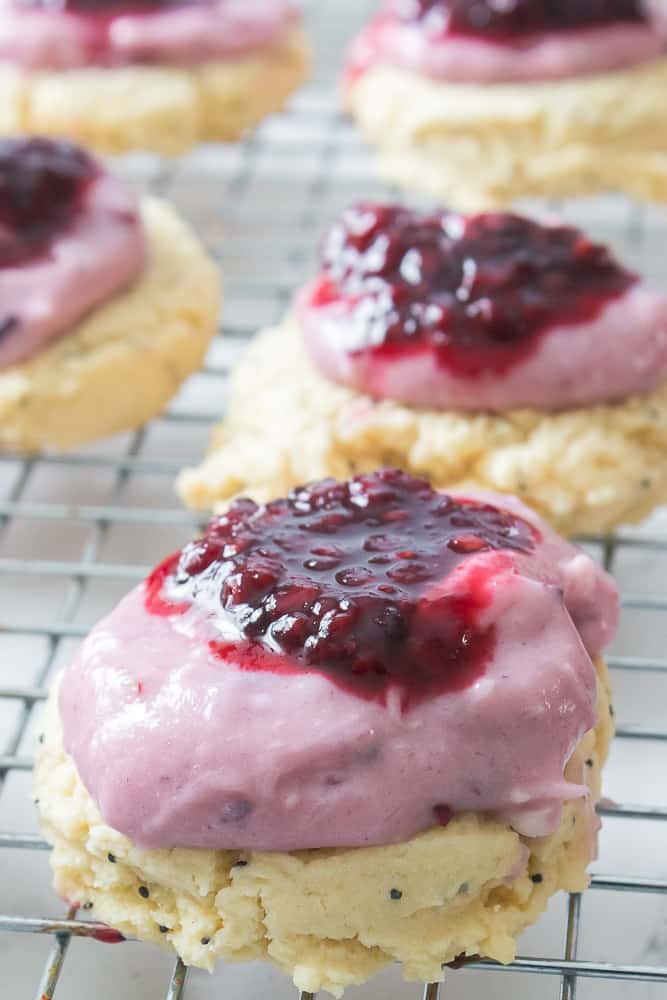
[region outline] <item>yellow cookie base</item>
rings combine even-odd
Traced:
[[[262,502],[285,494],[296,485],[328,476],[343,478],[389,464],[429,478],[436,487],[454,489],[480,488],[516,494],[565,534],[606,531],[624,522],[638,521],[667,498],[667,383],[646,396],[558,413],[523,410],[500,414],[418,410],[389,401],[378,402],[323,379],[308,360],[294,321],[260,334],[234,374],[227,420],[214,431],[209,455],[199,468],[184,470],[177,485],[187,505],[209,510],[241,492]]]
[[[171,155],[183,153],[200,142],[234,141],[270,114],[281,109],[292,92],[305,80],[309,69],[309,49],[301,31],[293,31],[283,42],[257,55],[208,63],[194,67],[143,66],[113,69],[86,68],[68,71],[19,73],[4,68],[0,73],[0,89],[4,105],[0,113],[0,132],[10,133],[19,131],[69,137],[103,153],[116,154],[136,149]]]
[[[436,828],[397,846],[273,853],[179,849],[142,851],[104,823],[64,750],[54,691],[44,721],[45,737],[37,759],[35,786],[45,836],[53,844],[52,863],[57,893],[82,905],[92,903],[92,915],[128,935],[174,948],[186,963],[211,970],[219,958],[229,962],[268,958],[292,977],[299,989],[315,992],[324,988],[339,997],[346,986],[363,983],[389,961],[401,962],[406,980],[438,981],[443,978],[442,965],[464,953],[509,962],[515,957],[516,937],[539,917],[551,896],[559,890],[582,891],[589,885],[586,870],[591,851],[590,812],[581,799],[565,804],[561,828],[552,836],[539,839],[520,838],[511,828],[473,813],[460,815],[445,828]],[[607,672],[603,661],[598,662],[599,722],[577,749],[565,772],[572,780],[588,782],[595,802],[599,798],[601,771],[612,735]],[[400,900],[390,899],[392,887],[403,892]],[[149,891],[148,899],[138,893],[142,885]],[[524,844],[531,853],[526,866]],[[246,867],[234,867],[242,856]],[[541,874],[538,885],[529,876]]]
[[[664,124],[664,96],[667,91],[667,58],[627,71],[547,83],[478,85],[437,82],[400,69],[382,65],[361,77],[348,93],[347,104],[367,138],[379,150],[379,170],[386,180],[433,195],[448,204],[469,210],[506,205],[518,198],[581,195],[616,189],[649,200],[667,201],[667,130]]]
[[[141,207],[149,245],[149,262],[142,276],[129,290],[101,305],[67,334],[28,362],[0,371],[0,447],[29,453],[46,449],[67,450],[117,432],[133,429],[161,412],[187,376],[199,368],[217,327],[220,299],[218,271],[193,233],[164,202],[148,198]]]

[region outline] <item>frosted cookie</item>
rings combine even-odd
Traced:
[[[271,959],[304,990],[340,992],[397,959],[408,979],[440,980],[443,965],[462,955],[485,955],[506,963],[514,957],[516,935],[537,918],[554,891],[585,889],[587,864],[595,854],[600,773],[612,733],[607,675],[601,656],[617,626],[618,598],[614,583],[587,555],[565,542],[518,501],[487,494],[449,496],[404,473],[386,470],[345,482],[323,481],[261,507],[243,499],[210,523],[204,536],[167,559],[90,634],[51,697],[37,762],[36,793],[59,892],[126,934],[173,946],[186,962],[211,969],[217,960]]]
[[[542,224],[514,214],[461,215],[447,210],[423,215],[399,206],[362,204],[345,211],[324,239],[319,276],[300,293],[283,327],[261,333],[233,376],[227,420],[214,432],[209,455],[200,467],[183,472],[178,486],[187,504],[208,510],[239,492],[264,500],[301,482],[328,475],[345,476],[391,463],[429,477],[441,488],[479,487],[518,494],[565,533],[596,532],[639,519],[667,498],[667,297],[618,264],[607,250],[573,228],[554,221]]]
[[[219,308],[219,281],[216,269],[193,234],[166,204],[150,198],[138,206],[132,193],[80,147],[47,139],[25,138],[0,140],[0,447],[19,450],[67,449],[119,431],[131,429],[159,414],[187,376],[200,366],[216,327]]]
[[[47,0],[0,0],[0,92],[3,96],[0,130],[71,136],[108,154],[141,148],[167,154],[181,153],[199,142],[235,140],[269,114],[282,108],[290,94],[303,82],[308,71],[309,51],[300,26],[301,13],[290,0],[121,0],[65,0],[55,5]]]
[[[380,13],[362,32],[351,51],[344,80],[344,102],[379,153],[379,168],[385,179],[429,193],[459,207],[476,209],[506,204],[519,197],[575,195],[617,189],[648,199],[667,200],[667,133],[664,122],[667,87],[667,15],[663,6],[650,0],[581,0],[577,3],[548,3],[543,0],[516,0],[508,5],[477,0],[386,0]]]

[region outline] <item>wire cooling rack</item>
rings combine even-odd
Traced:
[[[178,505],[172,486],[175,472],[202,455],[211,423],[223,412],[229,367],[248,338],[259,326],[279,319],[294,288],[308,275],[319,231],[347,201],[379,194],[367,156],[352,127],[337,115],[332,87],[344,44],[373,4],[338,0],[315,0],[308,15],[320,48],[315,82],[295,99],[289,113],[268,123],[244,145],[200,151],[175,165],[135,156],[120,165],[139,187],[169,195],[196,226],[216,257],[223,259],[226,282],[225,335],[216,339],[203,371],[192,379],[163,416],[144,429],[71,455],[29,459],[0,455],[0,997],[4,1000],[67,998],[104,1000],[122,994],[125,1000],[294,997],[288,982],[267,966],[225,968],[212,977],[188,970],[158,950],[132,941],[113,947],[97,943],[100,927],[73,910],[65,912],[49,888],[46,847],[38,833],[30,796],[30,774],[40,708],[50,676],[68,657],[89,626],[164,554],[182,544],[198,521]],[[554,900],[543,920],[522,939],[521,957],[508,968],[477,962],[450,976],[441,992],[449,998],[587,998],[665,997],[667,981],[667,515],[657,515],[644,527],[584,542],[619,579],[623,593],[624,621],[612,658],[619,732],[608,770],[601,853],[589,894]],[[564,213],[610,242],[649,277],[667,280],[667,213],[640,209],[620,200],[606,199],[559,206]],[[393,969],[362,990],[365,1000],[415,998],[422,990],[402,983]],[[436,1000],[441,988],[427,984],[425,1000]]]

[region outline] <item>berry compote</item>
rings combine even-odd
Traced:
[[[427,30],[454,35],[485,37],[498,41],[508,41],[513,38],[536,33],[568,30],[608,25],[614,23],[646,23],[647,17],[642,0],[394,0],[393,9],[401,21],[409,23],[422,23]]]
[[[15,267],[46,253],[54,237],[70,226],[80,212],[86,192],[99,173],[99,167],[85,151],[67,142],[40,138],[10,138],[0,140],[0,267]]]
[[[149,612],[163,615],[182,614],[193,604],[205,608],[222,637],[210,644],[217,654],[245,668],[277,672],[320,671],[345,688],[362,697],[384,701],[389,687],[398,687],[404,708],[436,691],[462,690],[481,676],[494,650],[495,626],[481,624],[481,614],[491,601],[491,581],[511,564],[509,552],[531,552],[539,535],[531,525],[507,512],[485,503],[453,498],[434,490],[427,482],[394,470],[384,470],[341,483],[329,480],[295,490],[286,498],[261,507],[242,499],[209,524],[206,534],[161,565],[147,581],[146,602]]]
[[[592,242],[580,230],[564,225],[545,225],[511,213],[487,213],[467,217],[448,210],[424,214],[396,205],[361,204],[348,209],[330,230],[323,241],[321,274],[306,305],[315,309],[345,302],[350,311],[343,325],[346,351],[352,355],[371,351],[375,357],[393,358],[416,351],[431,350],[439,363],[456,374],[469,378],[489,371],[502,374],[534,351],[541,335],[553,327],[581,324],[594,320],[611,301],[623,295],[639,279],[618,265],[606,247]]]

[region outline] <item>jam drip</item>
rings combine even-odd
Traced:
[[[501,3],[496,0],[394,0],[394,10],[401,21],[408,23],[421,23],[430,33],[482,37],[487,37],[496,41],[510,41],[514,38],[537,33],[570,30],[619,23],[646,23],[647,17],[642,0],[509,0]]]
[[[308,304],[319,308],[344,300],[351,311],[344,324],[345,348],[351,355],[371,351],[374,356],[391,357],[428,348],[443,366],[461,376],[475,376],[490,370],[501,374],[534,351],[540,336],[553,326],[581,324],[594,320],[609,302],[625,293],[638,279],[619,266],[605,247],[590,241],[579,230],[565,225],[545,226],[511,213],[490,213],[467,217],[447,211],[423,215],[403,207],[361,204],[347,210],[325,237],[322,252],[322,275]]]
[[[23,264],[46,253],[54,237],[70,226],[80,210],[87,189],[100,172],[97,166],[84,150],[66,142],[39,138],[0,139],[0,267],[12,267]]]
[[[335,682],[361,696],[384,701],[391,685],[401,688],[404,707],[435,691],[464,689],[482,674],[494,650],[495,629],[480,624],[480,613],[490,602],[490,580],[508,566],[507,552],[531,552],[538,535],[528,523],[488,504],[458,500],[433,490],[427,482],[391,469],[339,483],[329,480],[293,491],[287,498],[259,507],[250,500],[238,500],[226,514],[211,521],[205,535],[159,567],[146,584],[146,605],[151,614],[182,614],[192,603],[208,610],[221,636],[210,648],[246,668],[278,672],[323,671]],[[472,557],[488,556],[468,567],[464,579],[451,573]]]

